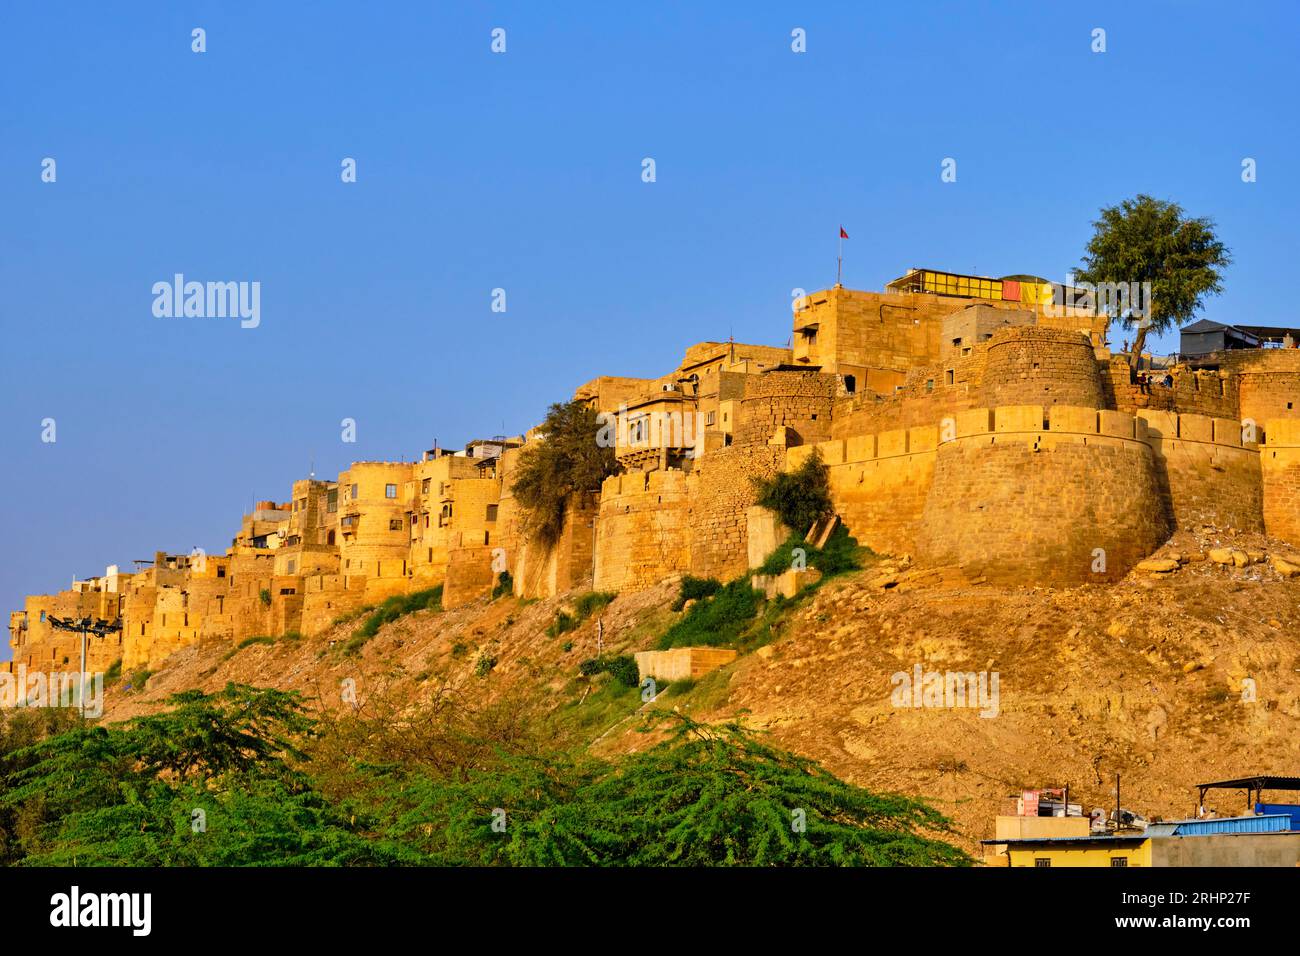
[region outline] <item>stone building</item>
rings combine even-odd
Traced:
[[[510,485],[521,460],[544,434],[479,439],[454,452],[435,448],[413,461],[354,463],[334,480],[299,479],[286,502],[257,501],[222,556],[157,554],[130,575],[114,569],[55,594],[30,596],[9,618],[15,665],[61,668],[79,655],[78,637],[50,628],[49,615],[120,619],[123,629],[90,647],[91,669],[151,667],[189,643],[326,630],[337,618],[395,595],[441,586],[446,607],[483,597],[507,570],[519,596],[551,595],[577,589],[636,590],[684,573],[727,580],[744,574],[773,534],[770,516],[757,515],[755,481],[798,466],[816,450],[828,466],[833,504],[850,533],[877,552],[914,555],[921,564],[958,567],[989,582],[1068,584],[1120,578],[1178,528],[1205,523],[1267,533],[1300,546],[1300,349],[1240,349],[1197,356],[1153,382],[1104,347],[1108,317],[1053,305],[1049,286],[1029,276],[993,279],[915,269],[877,293],[833,287],[794,302],[791,348],[709,341],[687,347],[679,366],[658,377],[597,376],[573,394],[603,416],[619,468],[599,489],[570,500],[560,540],[549,548],[532,539]]]

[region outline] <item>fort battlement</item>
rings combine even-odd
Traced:
[[[883,293],[829,288],[796,302],[790,348],[712,341],[689,345],[678,368],[656,377],[599,376],[578,387],[573,398],[597,412],[647,417],[666,408],[702,427],[702,441],[652,440],[634,454],[616,446],[617,474],[568,502],[558,541],[535,540],[511,486],[527,441],[544,440],[538,428],[517,439],[481,439],[456,452],[434,449],[413,461],[356,461],[334,480],[298,479],[287,502],[260,500],[244,517],[225,555],[201,559],[160,553],[133,574],[110,573],[54,595],[32,595],[9,619],[15,662],[56,664],[72,654],[72,640],[47,624],[49,614],[121,617],[121,636],[91,642],[92,665],[154,666],[174,650],[200,640],[236,641],[256,634],[319,633],[339,617],[390,596],[441,585],[448,608],[484,596],[508,570],[520,597],[546,596],[580,588],[635,591],[681,573],[727,580],[741,577],[784,532],[756,502],[759,484],[819,453],[828,467],[831,501],[850,534],[879,553],[912,554],[922,565],[962,567],[972,578],[1004,583],[1069,585],[1118,579],[1162,544],[1174,528],[1206,525],[1267,533],[1300,545],[1300,349],[1252,349],[1211,354],[1156,375],[1140,375],[1104,348],[1105,317],[1046,309],[1040,285],[920,272],[891,284]]]

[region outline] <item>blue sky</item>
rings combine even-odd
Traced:
[[[687,344],[711,338],[782,344],[790,337],[790,291],[834,282],[837,225],[847,227],[845,285],[872,290],[916,264],[993,275],[1027,272],[1060,279],[1077,261],[1099,207],[1145,191],[1215,219],[1236,260],[1204,317],[1261,324],[1290,322],[1298,199],[1295,108],[1300,39],[1295,5],[1167,2],[942,4],[782,3],[262,3],[9,4],[0,9],[0,310],[4,342],[1,600],[15,610],[23,597],[161,550],[223,550],[254,499],[281,498],[310,468],[331,477],[353,460],[409,458],[430,445],[525,429],[596,373],[656,376],[673,367]],[[242,330],[234,319],[156,319],[151,286],[179,272],[192,279],[261,282],[261,326]],[[342,158],[357,159],[358,182],[340,182]],[[939,181],[944,157],[957,159],[957,183]],[[1242,158],[1257,160],[1258,182],[1241,182]],[[357,420],[356,444],[340,441],[342,418]],[[192,28],[207,30],[207,53],[191,52]],[[507,53],[490,52],[494,27],[506,29]],[[507,312],[491,312],[491,289],[506,289]],[[807,53],[791,52],[793,28],[807,30]],[[57,182],[40,181],[43,158],[57,160]],[[657,182],[641,182],[642,158],[655,158]],[[1092,29],[1106,30],[1106,53],[1091,52]],[[40,441],[44,418],[56,420],[57,442]]]

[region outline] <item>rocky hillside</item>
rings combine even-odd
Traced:
[[[1187,815],[1194,807],[1196,782],[1255,773],[1297,773],[1300,759],[1300,555],[1262,537],[1203,528],[1175,536],[1147,565],[1117,584],[1064,589],[992,587],[945,571],[912,569],[906,560],[881,562],[831,580],[790,604],[777,620],[772,641],[697,682],[675,685],[650,704],[606,675],[581,677],[578,664],[598,653],[595,615],[564,634],[546,635],[561,611],[573,612],[575,596],[527,603],[508,597],[447,612],[420,611],[391,622],[355,653],[345,650],[358,622],[344,622],[317,638],[188,648],[171,658],[141,689],[138,675],[128,675],[108,690],[106,717],[111,720],[154,709],[170,693],[193,687],[215,689],[231,681],[299,690],[325,707],[364,706],[374,694],[412,701],[444,691],[483,701],[508,700],[550,712],[573,741],[607,757],[647,746],[640,710],[674,706],[711,721],[732,718],[769,731],[778,743],[870,788],[926,797],[955,820],[967,849],[977,853],[1003,797],[1024,787],[1067,785],[1085,808],[1114,806],[1114,774],[1122,774],[1123,804],[1151,818]],[[924,671],[998,673],[997,716],[982,717],[978,708],[893,706],[894,674],[912,674],[919,663]],[[671,610],[677,584],[668,581],[651,590],[619,596],[602,611],[607,655],[647,648],[680,614]],[[1220,811],[1236,811],[1236,795],[1222,795]]]

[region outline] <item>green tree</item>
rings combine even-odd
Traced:
[[[798,535],[805,535],[816,522],[831,515],[834,509],[829,486],[829,471],[818,448],[812,453],[794,472],[782,472],[765,481],[755,478],[758,504],[775,512],[783,523]]]
[[[1145,315],[1137,316],[1131,307],[1120,319],[1125,328],[1136,327],[1131,363],[1137,363],[1149,333],[1162,334],[1191,319],[1203,303],[1204,296],[1221,293],[1221,270],[1232,262],[1228,249],[1217,237],[1211,219],[1188,217],[1179,205],[1141,194],[1101,210],[1083,257],[1078,279],[1090,283],[1150,283],[1150,301],[1145,304]]]
[[[546,437],[528,445],[521,455],[512,491],[525,512],[525,531],[549,547],[557,543],[562,532],[566,506],[575,495],[598,491],[602,481],[617,470],[612,441],[602,440],[602,425],[595,411],[583,402],[575,400],[551,405],[542,427]]]
[[[632,755],[574,788],[572,798],[533,815],[521,826],[525,836],[513,842],[511,862],[525,864],[669,866],[908,866],[969,865],[969,857],[954,846],[923,834],[949,832],[948,820],[919,800],[873,793],[841,781],[815,763],[771,747],[737,725],[707,726],[676,713],[664,717],[677,725],[667,740],[643,753]]]

